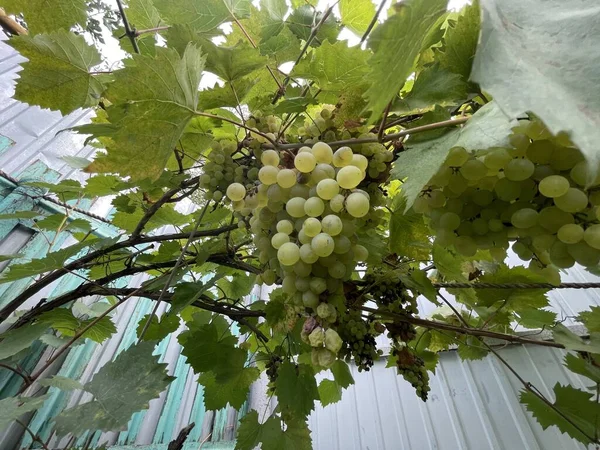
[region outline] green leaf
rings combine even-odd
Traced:
[[[596,339],[592,339],[589,341],[583,339],[575,334],[562,324],[558,323],[552,328],[553,334],[553,340],[558,343],[564,345],[567,350],[579,351],[593,353],[600,353],[600,342]]]
[[[43,216],[44,214],[40,212],[30,211],[17,211],[17,212],[5,214],[0,214],[0,220],[4,220],[25,219],[33,219],[37,217]]]
[[[368,77],[371,85],[365,94],[369,102],[366,108],[372,111],[371,121],[377,120],[387,105],[397,94],[413,70],[416,59],[423,47],[427,33],[441,15],[445,13],[447,0],[412,0],[403,2],[398,13],[389,18],[372,32],[368,42],[375,53],[369,62],[372,71]]]
[[[226,83],[222,86],[216,86],[211,89],[201,91],[199,95],[199,101],[198,108],[204,110],[212,109],[220,107],[237,107],[244,99],[254,85],[256,81],[250,77],[248,78],[243,78],[231,83]]]
[[[520,400],[532,414],[544,430],[551,426],[557,426],[561,432],[585,444],[589,444],[595,435],[597,428],[596,422],[600,414],[600,404],[590,400],[593,394],[576,389],[571,386],[562,386],[558,383],[553,387],[556,399],[553,405],[555,409],[551,408],[537,396],[530,392],[521,391]]]
[[[436,64],[428,67],[419,73],[411,90],[402,98],[395,101],[392,106],[392,111],[401,112],[420,112],[428,110],[432,108],[436,105],[445,106],[458,104],[462,100],[466,99],[466,84],[459,74],[452,73]]]
[[[48,325],[36,323],[36,324],[26,326],[14,329],[1,334],[0,335],[0,360],[2,360],[16,354],[22,350],[28,348],[48,330]]]
[[[354,380],[350,371],[348,364],[343,361],[338,359],[334,363],[330,368],[330,369],[334,376],[336,383],[345,389],[354,384]]]
[[[221,278],[216,284],[223,290],[226,297],[233,299],[238,299],[249,294],[255,284],[255,277],[250,274],[234,274],[229,281],[227,278]]]
[[[452,131],[439,138],[428,141],[410,145],[410,139],[407,143],[408,150],[400,153],[391,172],[392,178],[401,179],[407,177],[407,181],[402,185],[402,191],[407,199],[407,210],[411,207],[420,192],[442,165],[450,149],[457,146],[461,146],[468,150],[473,150],[498,146],[509,146],[508,137],[511,133],[511,123],[494,102],[490,102],[474,114],[464,127]]]
[[[54,110],[58,110],[65,115],[77,109],[96,106],[105,88],[99,79],[88,72],[102,61],[96,49],[86,43],[84,37],[61,30],[47,34],[39,34],[34,36],[24,35],[13,37],[8,43],[30,61],[23,63],[23,69],[20,73],[15,92],[14,98],[27,103]]]
[[[470,75],[472,66],[476,51],[480,30],[480,13],[479,1],[475,0],[472,4],[464,7],[456,22],[451,22],[443,38],[443,46],[434,49],[435,55],[435,60],[439,62],[442,68],[459,75],[463,81],[467,81]]]
[[[125,4],[127,5],[126,14],[130,25],[138,30],[155,28],[161,25],[162,21],[158,11],[155,7],[152,0],[126,0]]]
[[[591,306],[589,311],[580,312],[578,316],[578,320],[582,322],[586,327],[589,332],[600,332],[600,306]]]
[[[428,226],[425,222],[422,214],[417,214],[410,211],[405,213],[405,206],[406,200],[401,194],[397,194],[393,200],[389,228],[390,235],[389,240],[389,248],[391,252],[417,260],[425,260],[429,256],[431,249],[431,244],[429,240],[430,231]]]
[[[464,258],[452,249],[438,245],[440,244],[434,244],[432,248],[432,256],[434,264],[438,272],[443,276],[445,280],[452,281],[465,282],[469,281],[464,274],[462,268],[462,263],[464,262]]]
[[[584,376],[590,379],[596,383],[600,383],[600,368],[591,357],[585,356],[581,354],[568,353],[565,358],[565,366],[573,372]]]
[[[518,312],[534,308],[539,309],[548,306],[548,300],[546,296],[548,289],[484,289],[480,290],[476,289],[477,294],[482,300],[482,304],[489,306],[498,301],[506,301],[508,307],[513,309]],[[499,284],[508,283],[541,283],[545,282],[543,277],[521,266],[509,267],[502,263],[495,272],[487,272],[478,279],[483,283],[495,283]]]
[[[90,197],[98,197],[112,195],[130,187],[130,184],[122,180],[122,178],[114,175],[95,175],[88,179],[84,188],[83,189],[84,194]]]
[[[42,386],[54,387],[63,391],[80,390],[84,388],[82,384],[78,381],[73,379],[58,375],[55,375],[50,378],[45,378],[37,382]]]
[[[489,351],[476,337],[472,336],[467,336],[458,343],[457,351],[459,355],[462,360],[478,360],[483,358],[487,355]]]
[[[450,113],[448,109],[437,104],[432,110],[426,112],[418,119],[404,125],[408,129],[416,127],[444,121],[451,119]],[[441,128],[415,134],[410,137],[411,145],[420,142],[438,138],[449,132],[448,129]]]
[[[292,14],[287,18],[287,22],[289,29],[298,39],[306,41],[310,36],[312,28],[323,19],[323,13],[315,10],[308,5],[305,4],[293,10]],[[338,32],[338,28],[333,15],[331,15],[321,24],[311,46],[316,47],[320,45],[326,40],[335,42]]]
[[[530,111],[542,120],[552,133],[566,132],[596,170],[600,159],[597,143],[600,139],[598,120],[600,113],[600,97],[591,95],[600,76],[600,66],[588,62],[600,59],[600,47],[595,44],[600,35],[597,25],[600,18],[600,11],[596,8],[583,8],[578,0],[553,1],[535,0],[524,2],[520,0],[492,0],[482,2],[483,15],[481,37],[470,77],[494,97],[503,111],[513,118]],[[582,14],[572,14],[578,10]],[[532,10],[540,13],[531,14]]]
[[[167,225],[180,226],[190,222],[193,216],[187,216],[177,211],[173,205],[163,205],[150,219],[144,229],[147,232]],[[112,221],[113,225],[130,233],[135,229],[144,215],[144,211],[140,209],[136,209],[134,214],[118,211],[114,215]]]
[[[0,415],[0,432],[10,425],[15,419],[19,419],[25,413],[36,410],[42,407],[43,403],[49,398],[49,394],[37,397],[10,397],[0,400],[0,411],[3,411]]]
[[[47,0],[3,0],[2,6],[8,14],[17,14],[22,13],[30,33],[35,34],[48,32],[60,29],[69,30],[74,24],[79,24],[85,27],[87,17],[85,0],[55,0],[49,5]]]
[[[290,98],[287,98],[278,103],[274,110],[274,112],[278,114],[291,113],[299,113],[304,112],[309,105],[317,104],[316,100],[312,98],[302,97],[294,97]]]
[[[40,323],[45,324],[59,331],[62,335],[72,337],[83,329],[96,319],[91,318],[84,320],[76,318],[68,308],[56,308],[41,315],[38,319]],[[82,335],[83,338],[88,338],[96,342],[100,343],[109,338],[116,332],[116,328],[110,317],[105,316],[95,324]]]
[[[159,341],[163,339],[171,333],[177,330],[179,326],[179,317],[175,314],[170,315],[168,314],[164,314],[160,319],[155,315],[151,315],[150,323],[142,340],[147,341]],[[150,317],[150,314],[143,316],[138,324],[137,331],[138,338],[140,335]]]
[[[196,373],[213,371],[219,382],[234,375],[244,367],[246,360],[247,352],[237,346],[238,338],[232,335],[226,321],[221,317],[215,317],[210,324],[191,326],[189,330],[179,335],[178,340],[183,347],[182,352]]]
[[[339,402],[342,397],[342,389],[334,380],[324,379],[319,383],[318,387],[319,397],[321,402],[324,407],[330,404]]]
[[[527,309],[519,310],[517,314],[518,318],[519,325],[523,326],[523,327],[536,329],[541,328],[552,325],[555,323],[557,316],[555,312],[539,309],[531,308],[533,309]]]
[[[343,41],[339,41],[333,44],[326,41],[319,47],[311,51],[309,55],[302,60],[294,68],[292,72],[292,76],[300,78],[304,78],[318,81],[319,87],[324,90],[335,90],[344,89],[363,82],[368,73],[368,66],[369,52],[356,47],[348,47],[347,43]]]
[[[240,370],[234,374],[224,382],[217,382],[214,372],[207,372],[200,375],[198,382],[204,386],[204,403],[207,410],[217,410],[225,408],[229,403],[234,409],[239,410],[247,400],[251,384],[259,378],[260,372],[256,367],[248,367]]]
[[[31,260],[30,262],[10,265],[8,272],[3,273],[0,279],[0,284],[41,274],[52,270],[61,269],[65,264],[67,260],[76,255],[84,249],[89,247],[90,251],[110,246],[118,240],[118,238],[108,238],[104,239],[89,239],[57,251],[49,253],[43,258]]]
[[[253,409],[241,419],[237,436],[235,450],[252,450],[262,443],[261,450],[312,450],[312,445],[310,432],[305,421],[291,420],[286,421],[286,430],[283,431],[281,418],[275,415],[270,417],[263,425],[258,422],[258,413]]]
[[[438,303],[437,296],[437,291],[428,277],[425,270],[411,270],[408,274],[401,274],[400,277],[401,281],[409,288],[417,291],[434,303]]]
[[[13,254],[9,255],[0,255],[0,262],[8,261],[14,259],[21,258],[25,255],[21,254]]]
[[[114,104],[106,109],[110,124],[92,124],[76,127],[77,132],[110,137],[107,153],[97,156],[93,163],[86,169],[90,172],[116,172],[136,180],[159,178],[187,124],[194,115],[198,100],[198,90],[202,71],[204,67],[204,59],[196,46],[190,45],[186,49],[181,58],[174,49],[157,48],[155,58],[142,55],[133,55],[132,59],[125,59],[125,68],[114,73],[115,80],[106,96]],[[142,153],[145,157],[140,159]]]
[[[199,2],[195,0],[179,0],[175,2],[171,0],[154,0],[154,5],[165,20],[172,25],[179,24],[189,25],[191,29],[197,32],[208,32],[213,30],[226,21],[233,18],[232,15],[238,18],[244,17],[249,11],[249,0],[203,0]]]
[[[206,55],[206,70],[207,70],[217,75],[226,81],[231,82],[238,80],[259,68],[265,66],[267,62],[267,58],[261,56],[258,50],[252,47],[247,42],[239,42],[230,47],[217,46],[207,39],[197,38],[196,42],[200,43],[203,51]]]
[[[306,418],[314,408],[314,402],[320,397],[312,367],[302,364],[297,366],[290,362],[284,362],[279,369],[277,378],[275,382],[275,391],[283,412],[288,411],[292,413],[294,417],[301,418]]]
[[[152,354],[156,342],[146,341],[133,346],[119,354],[114,361],[107,363],[96,373],[91,381],[85,384],[84,389],[94,396],[94,400],[84,404],[65,410],[56,417],[56,430],[59,435],[70,433],[78,435],[88,430],[110,431],[125,430],[133,413],[148,408],[149,401],[159,396],[174,378],[166,374],[166,365],[158,362],[160,356]]]
[[[375,15],[375,6],[371,0],[341,0],[339,3],[340,14],[342,24],[353,32],[359,35],[363,35],[366,31],[372,19]]]

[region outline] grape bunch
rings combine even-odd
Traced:
[[[429,375],[424,366],[424,361],[419,357],[408,347],[404,346],[404,347],[394,349],[393,354],[396,358],[396,365],[398,373],[415,388],[417,394],[423,401],[427,400],[430,389],[429,382]]]
[[[371,330],[371,321],[362,317],[360,311],[349,309],[339,316],[338,331],[343,343],[341,350],[340,355],[349,361],[353,359],[359,371],[369,371],[370,369],[381,354],[377,349],[375,335]]]
[[[560,282],[558,269],[569,268],[576,263],[588,267],[596,266],[600,261],[600,177],[596,176],[597,167],[591,167],[580,152],[564,136],[554,137],[538,121],[525,121],[515,128],[510,138],[511,146],[491,148],[470,153],[460,146],[451,149],[444,164],[432,178],[413,205],[413,211],[427,215],[437,243],[443,246],[453,246],[458,253],[470,257],[475,255],[478,249],[488,249],[497,260],[504,260],[509,246],[523,261],[531,261],[529,267],[551,282]]]
[[[268,390],[269,394],[274,393],[275,387],[275,383],[277,379],[279,368],[283,360],[279,355],[273,354],[269,359],[266,364],[266,374],[269,381],[268,386]]]

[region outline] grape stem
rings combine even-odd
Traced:
[[[460,125],[468,121],[469,117],[462,117],[459,118],[433,123],[394,133],[387,135],[382,138],[381,142],[387,142],[394,141],[400,138],[413,134],[420,133],[437,129]],[[328,142],[328,145],[332,147],[337,147],[349,145],[368,143],[375,143],[380,142],[377,136],[372,138],[355,138],[337,141]],[[274,145],[270,144],[264,144],[262,147],[266,149],[278,149],[283,150],[300,148],[306,145],[305,143],[295,143],[291,144],[278,144]]]

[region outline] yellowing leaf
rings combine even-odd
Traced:
[[[78,36],[70,32],[61,30],[47,34],[41,34],[33,36],[25,35],[13,37],[8,43],[30,61],[23,63],[23,70],[20,74],[15,93],[15,98],[21,101],[53,110],[59,110],[62,114],[67,114],[78,108],[96,106],[104,90],[103,84],[94,76],[89,73],[92,68],[101,62],[100,56],[96,49],[87,44],[82,36]]]

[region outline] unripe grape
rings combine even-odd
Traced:
[[[564,211],[572,213],[582,211],[587,207],[588,203],[588,198],[586,194],[582,191],[578,189],[574,188],[569,188],[566,194],[562,196],[554,198],[554,202],[557,207]]]
[[[288,234],[288,235],[292,233],[294,229],[294,226],[291,221],[287,220],[282,220],[277,223],[276,228],[278,232]]]
[[[350,240],[346,236],[340,235],[334,237],[334,253],[339,254],[343,254],[349,251],[352,245]]]
[[[575,261],[568,251],[568,245],[562,242],[557,240],[552,246],[549,253],[553,264],[559,268],[563,268],[564,269],[572,267],[575,263]]]
[[[600,250],[594,247],[590,246],[585,238],[585,233],[584,236],[584,240],[572,245],[568,245],[567,250],[577,263],[585,267],[590,267],[598,265],[600,261]],[[594,240],[589,239],[590,241]]]
[[[440,228],[447,230],[455,230],[459,227],[460,223],[460,218],[457,214],[450,212],[446,212],[440,217],[439,224]]]
[[[288,214],[292,217],[297,218],[303,217],[305,214],[304,207],[306,200],[300,197],[295,197],[291,199],[286,203],[286,210]]]
[[[483,179],[486,175],[487,169],[483,162],[482,162],[477,159],[471,159],[463,164],[460,169],[460,174],[467,180],[473,181]]]
[[[246,189],[242,184],[238,183],[232,183],[227,187],[226,194],[229,199],[233,201],[240,201],[245,197],[246,193]],[[222,197],[222,192],[221,195]]]
[[[319,181],[316,188],[318,196],[325,200],[330,200],[334,197],[339,193],[339,186],[337,181],[332,179],[324,179]]]
[[[469,160],[470,154],[462,147],[452,147],[449,152],[445,162],[445,165],[452,167],[459,167]]]
[[[344,189],[352,189],[356,187],[362,181],[363,177],[362,171],[358,167],[350,165],[351,166],[342,167],[337,174],[336,179],[340,187]]]
[[[517,228],[529,228],[535,226],[538,222],[538,212],[533,209],[529,208],[518,209],[512,216],[511,219],[511,223]]]
[[[505,167],[504,171],[506,178],[512,181],[523,181],[532,176],[534,172],[535,166],[530,160],[522,158],[517,158],[510,161]]]
[[[265,150],[262,154],[260,159],[261,159],[262,164],[265,166],[273,166],[277,167],[279,165],[280,157],[279,159],[279,154],[274,150]]]
[[[331,277],[336,279],[340,279],[344,277],[346,273],[346,269],[345,265],[341,262],[337,260],[334,264],[329,267],[328,268],[328,272]]]
[[[302,261],[308,264],[312,264],[316,262],[319,258],[317,254],[313,251],[311,246],[310,243],[304,243],[300,248],[300,257]]]
[[[455,241],[454,246],[458,253],[462,254],[461,255],[470,257],[475,255],[477,251],[477,246],[475,242],[471,237],[467,236],[458,236]]]
[[[333,239],[329,234],[325,233],[321,233],[316,236],[312,238],[311,246],[314,252],[320,257],[326,257],[330,255],[333,251],[334,247],[334,243]]]
[[[333,152],[330,146],[323,142],[318,142],[313,145],[312,150],[312,154],[315,156],[317,163],[321,163],[330,164],[333,158]]]
[[[318,219],[314,218],[310,218],[306,219],[305,223],[304,221],[303,229],[305,233],[308,237],[313,237],[320,233],[322,227],[321,223]]]
[[[283,169],[278,172],[277,177],[277,184],[285,189],[290,188],[296,184],[296,171],[289,169]]]
[[[353,246],[354,257],[355,261],[363,261],[363,262],[367,260],[369,253],[367,249],[363,246],[359,244]]]
[[[526,154],[528,159],[537,164],[547,164],[551,161],[553,153],[555,148],[551,141],[547,140],[538,140],[533,142],[527,147]]]
[[[564,224],[574,223],[574,218],[571,214],[560,209],[556,207],[548,207],[541,210],[538,217],[538,220],[541,226],[542,226],[552,233],[556,233]]]
[[[272,270],[267,270],[262,274],[262,278],[265,284],[269,286],[274,284],[276,280],[276,275],[274,271]]]
[[[270,166],[271,165],[262,167],[259,171],[258,177],[261,183],[268,185],[275,184],[277,181],[277,176],[279,171],[278,167]]]
[[[312,269],[312,266],[300,260],[293,267],[294,273],[299,276],[302,277],[309,277],[311,273]]]
[[[351,216],[357,218],[364,217],[369,211],[370,206],[369,201],[365,196],[359,193],[352,193],[347,197],[346,202],[346,209]]]
[[[325,205],[322,199],[318,197],[312,197],[307,199],[304,205],[304,210],[306,214],[311,217],[317,217],[324,213]]]
[[[318,295],[313,292],[309,290],[306,291],[302,293],[302,301],[304,306],[308,308],[315,309],[317,308],[319,303],[319,299]]]
[[[348,165],[352,163],[353,157],[353,153],[350,147],[341,147],[334,152],[332,160],[334,167],[343,167]]]
[[[271,244],[273,248],[278,249],[285,243],[289,242],[290,240],[288,234],[282,233],[275,233],[271,239]]]
[[[502,178],[495,184],[494,191],[500,200],[509,202],[514,200],[519,197],[521,191],[521,187],[520,183],[510,180],[506,178]]]
[[[512,160],[512,157],[506,149],[502,148],[496,148],[486,154],[483,161],[486,167],[490,169],[496,170],[500,170],[504,168],[508,162]]]
[[[596,249],[600,249],[600,224],[594,224],[589,227],[585,230],[583,238],[587,244],[591,247]]]
[[[575,224],[565,224],[558,230],[557,235],[558,239],[566,244],[575,244],[580,241],[584,238],[584,232],[583,228],[579,225]]]

